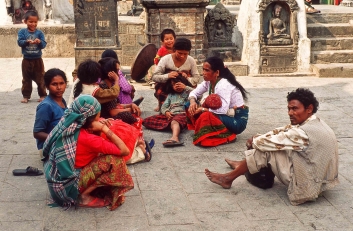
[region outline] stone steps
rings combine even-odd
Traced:
[[[313,51],[332,50],[343,50],[347,49],[349,50],[353,50],[353,37],[332,37],[327,38],[311,38],[311,50]]]
[[[314,64],[319,63],[323,64],[328,63],[353,63],[353,50],[326,50],[324,51],[312,51],[311,54],[311,63],[315,63]]]
[[[327,24],[318,23],[314,24],[308,24],[307,27],[307,34],[308,38],[323,37],[351,37],[353,34],[353,25],[349,23],[331,23]]]
[[[353,25],[351,22],[353,18],[353,13],[352,9],[345,7],[333,7],[335,8],[324,7],[320,5],[318,9],[322,10],[322,14],[307,14],[307,32],[308,36],[311,40],[311,70],[317,77],[353,77],[353,52]]]
[[[324,13],[320,14],[307,14],[307,22],[308,24],[319,23],[346,23],[353,19],[353,13]],[[318,9],[320,9],[320,6],[318,6]]]
[[[349,77],[349,78],[353,77],[353,64],[351,63],[330,63],[328,64],[311,64],[311,71],[318,77],[340,77],[345,78]]]
[[[260,74],[252,75],[252,77],[315,77],[316,75],[315,73],[311,72],[296,72],[292,73],[284,73],[268,74]]]

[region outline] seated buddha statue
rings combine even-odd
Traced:
[[[285,39],[290,39],[290,35],[287,33],[287,29],[286,24],[281,18],[280,15],[281,17],[282,6],[278,4],[277,3],[274,7],[272,14],[272,18],[270,19],[269,26],[269,33],[266,37],[270,40]]]

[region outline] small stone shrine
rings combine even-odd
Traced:
[[[118,29],[117,6],[117,0],[74,0],[74,12],[76,36],[77,36],[75,48],[75,63],[76,65],[87,59],[98,60],[105,49],[118,49],[120,45],[118,37]]]
[[[236,46],[232,42],[232,36],[235,19],[235,16],[230,13],[228,9],[226,9],[222,3],[218,3],[212,10],[210,10],[205,18],[205,28],[207,39],[204,47],[207,48],[207,57],[216,56],[221,58],[225,62],[231,62],[235,61],[240,60],[240,56],[237,52],[238,50]]]
[[[304,72],[309,70],[310,56],[310,41],[307,37],[306,28],[306,18],[304,2],[299,0],[261,0],[257,2],[250,0],[243,0],[239,11],[238,24],[239,29],[242,33],[243,38],[242,61],[248,64],[249,68],[249,74],[270,74],[283,73]]]
[[[197,58],[204,57],[203,52],[204,31],[203,27],[204,23],[204,14],[206,10],[206,6],[209,4],[209,0],[172,0],[168,1],[162,0],[141,0],[143,5],[146,9],[146,31],[147,43],[154,43],[158,48],[161,46],[160,35],[163,29],[169,28],[175,31],[177,37],[184,37],[191,40],[192,44],[192,50],[190,51],[190,55]]]

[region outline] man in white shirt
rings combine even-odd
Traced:
[[[205,173],[211,182],[218,184],[224,188],[229,189],[236,178],[241,175],[245,174],[250,175],[258,173],[263,168],[269,167],[277,178],[284,184],[288,186],[287,194],[292,205],[297,205],[309,201],[315,200],[321,192],[331,188],[338,183],[338,150],[337,141],[333,131],[327,124],[315,115],[318,108],[319,104],[313,93],[308,89],[299,88],[287,95],[288,109],[288,113],[291,124],[284,127],[277,128],[265,134],[252,137],[247,142],[248,151],[245,151],[246,159],[239,161],[233,161],[226,159],[226,161],[234,170],[225,174],[214,173],[205,168]]]

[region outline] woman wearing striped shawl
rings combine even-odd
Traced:
[[[65,111],[64,115],[56,127],[52,130],[44,144],[43,150],[45,175],[52,198],[57,204],[68,208],[72,205],[86,207],[102,207],[106,206],[111,210],[115,209],[125,201],[124,193],[133,188],[133,181],[122,156],[129,155],[129,150],[123,141],[108,128],[106,120],[102,122],[98,121],[100,114],[101,107],[97,100],[93,97],[88,95],[83,95],[76,98],[69,109]],[[97,134],[102,133],[106,134],[107,140],[104,139]]]

